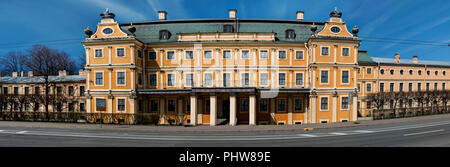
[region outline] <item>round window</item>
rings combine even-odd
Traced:
[[[105,34],[112,34],[113,33],[113,29],[111,28],[105,28],[105,30],[104,28],[102,32]]]
[[[338,33],[342,30],[338,27],[336,26],[332,27],[331,26],[331,31],[334,33]]]

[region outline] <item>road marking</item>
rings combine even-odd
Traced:
[[[0,132],[4,132],[4,130],[0,130]]]
[[[347,133],[335,132],[330,133],[328,134],[337,135],[347,135]]]
[[[363,133],[371,133],[375,131],[363,130],[356,130],[352,132]]]
[[[27,132],[28,131],[18,131],[20,132],[16,132],[16,134],[23,134]]]
[[[298,134],[299,136],[310,137],[317,137],[317,135],[307,134]]]
[[[438,130],[428,131],[415,133],[405,134],[402,136],[408,136],[417,135],[431,133],[435,132],[439,132],[444,131],[444,129],[440,129]]]

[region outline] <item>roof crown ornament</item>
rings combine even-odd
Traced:
[[[134,24],[132,22],[129,27],[128,25],[128,31],[132,33],[134,36],[135,30],[136,32],[136,27],[132,25]]]
[[[115,15],[114,13],[108,11],[110,10],[107,8],[105,9],[107,10],[99,15],[103,18],[101,19],[114,19]]]
[[[353,35],[356,37],[358,32],[359,32],[359,28],[357,28],[356,24],[352,30]]]
[[[317,27],[313,21],[313,25],[312,23],[310,30],[314,33],[317,29]]]
[[[337,7],[335,7],[335,10],[330,12],[330,17],[334,17],[341,18],[342,16],[342,12],[337,11]]]
[[[88,25],[86,29],[84,29],[84,31],[88,38],[90,38],[90,37],[93,33],[93,32],[89,27]]]

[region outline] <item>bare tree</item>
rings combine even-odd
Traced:
[[[4,75],[8,75],[12,73],[12,72],[16,72],[20,73],[25,71],[26,69],[25,63],[26,57],[22,52],[18,51],[10,51],[1,57],[0,59],[2,67],[1,72]]]

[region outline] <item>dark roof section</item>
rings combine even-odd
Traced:
[[[310,38],[313,32],[311,32],[310,28],[313,23],[312,21],[298,20],[279,20],[257,19],[193,19],[189,20],[162,20],[132,23],[136,27],[135,38],[145,43],[176,43],[178,38],[176,34],[183,33],[210,33],[223,32],[223,25],[234,25],[235,32],[248,33],[276,33],[276,42],[287,42],[304,43]],[[167,30],[171,32],[171,37],[167,40],[159,40],[159,30]],[[287,29],[291,29],[295,31],[296,36],[295,39],[286,39],[285,32]],[[121,29],[125,32],[131,34],[131,33],[126,30],[130,23],[120,24]],[[323,29],[325,22],[314,22],[317,26],[319,31]]]
[[[40,83],[44,83],[45,81],[44,77],[42,76],[34,76],[32,77],[0,77],[0,84],[23,84]],[[68,75],[66,76],[49,76],[49,82],[58,83],[77,82],[85,82],[86,80],[86,76],[84,75]]]
[[[358,50],[358,64],[363,65],[367,65],[376,64],[376,62],[372,60],[372,59],[368,54],[366,50]]]

